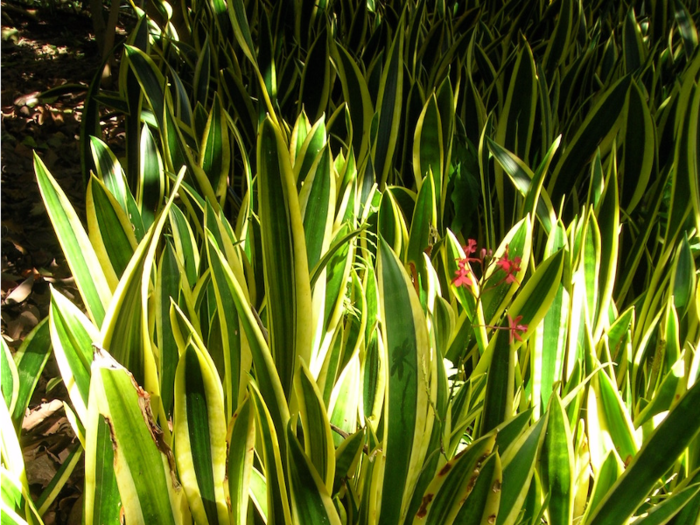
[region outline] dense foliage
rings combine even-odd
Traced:
[[[51,311],[15,356],[2,347],[3,513],[17,523],[36,523],[80,460],[85,463],[84,523],[315,523],[482,523],[691,524],[700,517],[700,289],[698,284],[700,71],[698,2],[439,1],[435,2],[195,0],[176,10],[163,1],[154,20],[142,14],[123,47],[117,92],[91,86],[83,117],[82,143],[87,215],[86,228],[38,156],[34,162],[41,194],[83,299],[80,306],[53,290]],[[80,443],[38,503],[30,501],[16,434],[49,351],[54,353],[71,399],[66,409]],[[99,106],[124,114],[126,149],[119,159],[100,138]]]

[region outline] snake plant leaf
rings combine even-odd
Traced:
[[[253,467],[255,438],[255,415],[250,396],[246,396],[235,412],[229,424],[227,439],[227,454],[226,475],[228,482],[228,495],[230,502],[229,522],[234,523],[246,523],[249,498],[249,492]]]
[[[563,377],[564,358],[566,345],[566,330],[569,318],[569,295],[563,283],[559,286],[549,311],[546,314],[531,343],[530,349],[533,374],[533,402],[535,406],[535,417],[539,416],[542,408],[548,404],[556,383],[558,379]],[[568,247],[567,242],[566,232],[562,222],[558,221],[549,235],[544,254],[547,258],[560,249]],[[568,254],[565,253],[565,268],[568,263]]]
[[[429,434],[431,423],[425,376],[429,357],[427,353],[429,346],[428,334],[418,297],[401,263],[386,241],[380,236],[377,269],[383,337],[385,342],[388,364],[386,372],[386,401],[384,405],[385,436],[382,456],[387,466],[383,474],[379,523],[397,523],[403,517],[419,473],[423,458],[418,455],[424,434]]]
[[[165,78],[153,61],[146,53],[137,47],[129,45],[124,46],[127,59],[145,97],[153,111],[154,114],[162,130],[164,123],[164,88],[166,84]]]
[[[538,171],[537,176],[527,167],[523,161],[488,137],[486,137],[489,149],[521,195],[526,198],[526,203],[523,207],[523,213],[535,213],[546,233],[550,232],[556,219],[552,203],[546,190],[542,188],[543,178],[547,168]],[[558,141],[551,147],[554,148],[558,145]],[[551,154],[547,157],[551,159]]]
[[[603,145],[609,143],[615,135],[619,127],[631,81],[631,77],[625,76],[612,85],[597,101],[573,137],[569,141],[567,149],[560,157],[555,167],[547,188],[550,195],[556,199],[571,192],[578,178],[576,175],[586,166],[598,147],[604,150]]]
[[[18,372],[16,364],[4,339],[1,342],[0,354],[1,373],[2,383],[2,391],[3,399],[7,404],[6,408],[9,413],[14,413],[16,406],[20,388]]]
[[[588,525],[608,524],[613,525],[625,523],[644,499],[657,481],[676,460],[700,430],[700,421],[694,415],[700,402],[700,382],[696,382],[686,393],[647,440],[619,478],[587,522]]]
[[[330,415],[330,422],[336,427],[347,433],[352,433],[356,431],[357,427],[357,407],[360,401],[360,393],[362,388],[361,381],[359,356],[355,352],[349,362],[342,369],[339,365],[338,369],[342,370],[339,374],[328,403]],[[338,438],[334,442],[338,444]]]
[[[182,211],[177,207],[172,207],[169,211],[170,216],[169,219],[172,232],[173,244],[181,266],[184,268],[187,281],[190,287],[194,287],[198,278],[201,261],[196,239],[190,223]]]
[[[506,99],[499,117],[495,141],[514,153],[528,164],[530,157],[530,149],[535,121],[535,116],[537,105],[537,92],[538,86],[536,70],[532,50],[526,40],[520,46],[509,84]],[[496,189],[502,196],[503,182],[498,178],[502,176],[496,168]]]
[[[605,189],[597,211],[597,224],[599,228],[600,242],[600,271],[598,275],[597,287],[599,291],[595,310],[596,322],[594,326],[594,339],[598,339],[607,324],[607,313],[613,298],[613,291],[616,279],[619,245],[620,209],[617,174],[613,160],[611,160],[611,167],[605,185]]]
[[[169,418],[172,414],[174,399],[174,386],[176,370],[179,358],[177,344],[174,338],[169,313],[171,299],[178,304],[180,295],[181,277],[180,269],[172,243],[168,238],[166,242],[157,265],[155,296],[155,327],[160,355],[158,362],[158,375],[160,382],[160,394],[165,414]]]
[[[516,441],[502,456],[503,466],[503,479],[499,513],[496,521],[497,525],[511,525],[516,523],[527,493],[534,472],[537,459],[544,440],[548,417],[542,417],[539,421],[521,434]]]
[[[631,6],[624,21],[622,34],[623,52],[625,68],[625,72],[629,74],[633,73],[645,63],[645,46],[642,34],[636,19],[634,10]]]
[[[256,426],[260,431],[260,447],[262,451],[261,457],[265,470],[265,479],[267,490],[267,517],[270,523],[276,523],[293,524],[292,520],[288,497],[288,491],[282,457],[288,447],[286,436],[280,441],[268,408],[254,382],[249,382],[249,391],[255,407],[256,421]]]
[[[254,507],[258,514],[263,520],[264,523],[267,523],[268,510],[267,503],[267,485],[266,480],[262,473],[253,466],[250,481],[250,500],[254,505]]]
[[[276,428],[284,428],[289,418],[289,409],[279,376],[268,345],[256,317],[237,279],[225,261],[224,256],[212,240],[208,239],[209,244],[208,248],[211,260],[218,260],[218,265],[221,269],[225,284],[228,288],[250,347],[258,388]]]
[[[384,190],[393,168],[393,159],[401,117],[401,111],[403,95],[403,75],[404,69],[403,58],[404,36],[405,32],[403,29],[404,19],[402,15],[392,44],[388,52],[380,83],[382,87],[379,93],[376,106],[378,113],[378,124],[376,138],[372,146],[372,160],[376,176],[375,180],[379,185],[380,190]]]
[[[231,22],[236,40],[247,58],[255,65],[257,64],[255,52],[255,47],[253,43],[246,12],[245,3],[241,0],[234,0],[227,3],[228,12]]]
[[[219,204],[223,206],[226,194],[226,188],[231,162],[231,150],[224,110],[218,93],[216,93],[208,118],[200,151],[199,164],[204,171],[218,199]]]
[[[298,189],[307,177],[314,163],[327,143],[327,131],[326,127],[325,116],[322,116],[319,120],[314,123],[311,129],[307,132],[306,136],[301,144],[297,142],[295,145],[297,151],[291,151],[290,157],[294,160],[294,175]]]
[[[623,472],[623,466],[618,454],[614,450],[610,450],[598,468],[595,476],[595,480],[585,512],[581,518],[583,523],[588,523],[588,519],[597,508],[598,506]],[[598,430],[591,427],[592,432]]]
[[[471,279],[471,285],[455,287],[455,286],[450,287],[457,299],[464,309],[470,323],[473,328],[480,354],[484,352],[488,343],[488,339],[485,326],[487,323],[484,317],[483,303],[476,300],[480,295],[478,283],[475,279]],[[448,228],[447,233],[447,240],[445,254],[447,272],[450,277],[455,275],[458,268],[458,261],[464,259],[466,255],[453,233]]]
[[[30,493],[20,442],[12,424],[6,401],[4,398],[0,400],[0,454],[3,462],[0,468],[0,484],[1,488],[0,507],[3,522],[22,524],[44,524],[37,510]]]
[[[300,85],[300,90],[298,99],[299,109],[303,108],[308,115],[311,121],[317,121],[326,112],[330,96],[331,84],[331,66],[329,53],[328,32],[324,26],[319,32],[306,57]]]
[[[491,171],[489,157],[489,152],[487,138],[492,136],[494,113],[490,113],[482,130],[479,137],[477,152],[478,152],[479,171],[481,184],[485,218],[485,248],[492,249],[496,246],[495,214],[491,197],[492,192],[491,185]]]
[[[547,41],[547,47],[544,55],[543,64],[544,70],[551,81],[555,69],[563,65],[568,55],[568,48],[572,41],[572,35],[574,32],[573,16],[574,8],[574,0],[565,0],[560,3],[560,10],[558,14],[557,21],[552,35]]]
[[[663,525],[670,522],[676,516],[685,508],[691,506],[693,502],[697,503],[700,492],[700,484],[694,483],[674,493],[654,507],[645,515],[636,520],[635,523],[641,525]]]
[[[473,488],[454,518],[453,525],[477,525],[495,523],[500,506],[500,502],[502,482],[502,466],[498,452],[494,452],[482,462],[479,475]]]
[[[690,60],[694,52],[698,45],[698,32],[692,17],[686,6],[679,0],[674,0],[674,14],[676,22],[678,26],[679,32],[683,41],[684,50],[687,60]]]
[[[299,412],[304,433],[304,449],[306,454],[329,494],[332,492],[335,473],[335,449],[328,416],[323,399],[316,383],[306,365],[302,361],[297,371],[295,379],[295,386],[299,408]]]
[[[634,423],[636,427],[642,426],[654,416],[662,412],[669,410],[685,391],[683,378],[686,370],[686,360],[684,355],[681,355],[664,376],[655,394],[647,406],[642,409],[635,419]],[[679,337],[676,332],[675,337]]]
[[[626,466],[636,454],[639,448],[635,437],[633,424],[629,417],[619,393],[616,387],[606,373],[601,371],[593,378],[591,391],[597,398],[599,414],[599,419],[603,426],[602,431],[608,432],[617,451]]]
[[[688,112],[683,122],[683,132],[682,139],[678,141],[676,154],[677,170],[676,194],[674,198],[672,221],[676,215],[676,200],[683,202],[679,192],[689,190],[688,196],[692,204],[691,214],[694,214],[696,228],[700,228],[700,183],[697,176],[698,166],[700,162],[700,156],[697,152],[697,138],[700,134],[700,120],[697,116],[700,111],[700,91],[697,87],[697,81],[694,88],[685,86],[686,82],[692,86],[689,80],[684,80],[683,95],[688,89],[692,89],[692,98],[688,101],[689,107]],[[689,77],[693,72],[697,80],[700,63],[700,54],[696,54],[692,66],[686,73]],[[670,223],[669,232],[674,233],[672,229]],[[685,179],[681,184],[680,178]],[[677,212],[683,207],[679,206]],[[679,104],[683,103],[682,99]]]
[[[475,441],[449,461],[442,466],[426,490],[422,498],[422,503],[413,520],[413,524],[436,524],[451,523],[459,511],[462,504],[470,495],[479,477],[482,464],[493,452],[495,444],[495,434],[491,433]]]
[[[288,473],[290,487],[292,515],[295,523],[327,523],[333,525],[341,525],[341,520],[331,499],[330,493],[323,480],[291,429],[291,419],[287,428],[288,454]]]
[[[28,493],[23,488],[21,482],[15,478],[3,468],[0,472],[0,482],[2,485],[2,498],[0,501],[0,511],[5,522],[9,525],[25,525],[28,523],[36,523],[33,521],[27,521],[24,509],[28,507],[28,502],[32,499],[24,494]],[[36,512],[37,523],[43,523]]]
[[[402,253],[404,242],[405,222],[401,211],[394,195],[391,191],[387,191],[382,194],[381,203],[377,220],[377,231],[390,245],[393,250],[398,254]]]
[[[343,91],[343,96],[349,107],[353,130],[353,150],[358,163],[362,166],[369,149],[369,131],[374,111],[372,103],[365,78],[357,62],[343,46],[334,39],[329,39],[329,50],[334,62]],[[363,10],[361,1],[358,10]],[[357,23],[353,20],[353,26]]]
[[[244,373],[250,366],[252,358],[249,352],[246,352],[247,346],[240,334],[240,325],[239,316],[222,268],[222,260],[211,252],[211,242],[207,242],[207,258],[211,272],[212,286],[216,301],[216,315],[219,319],[224,366],[223,380],[227,419],[231,417],[234,409],[238,404],[244,381]]]
[[[336,483],[343,479],[352,477],[360,459],[362,454],[364,442],[365,432],[364,428],[360,428],[356,432],[345,438],[341,444],[335,450],[335,471]]]
[[[92,176],[88,183],[86,202],[86,209],[89,237],[93,247],[97,254],[103,270],[112,290],[116,289],[117,285],[133,254],[138,243],[132,226],[126,214],[112,194],[99,179]]]
[[[121,165],[112,151],[104,142],[95,137],[91,137],[91,147],[95,164],[97,169],[97,175],[104,183],[106,187],[118,202],[124,212],[128,213],[126,200],[127,186],[126,176]]]
[[[204,107],[208,107],[209,84],[211,75],[211,47],[209,39],[209,33],[207,33],[204,41],[201,46],[194,72],[193,87],[194,98],[193,103],[195,104],[199,103]]]
[[[102,347],[111,352],[114,358],[125,366],[134,376],[139,384],[143,384],[149,392],[158,393],[159,385],[152,342],[149,332],[148,306],[151,280],[151,271],[154,265],[155,253],[171,208],[185,174],[184,167],[172,187],[172,192],[157,221],[151,228],[138,247],[118,285],[101,329]]]
[[[290,160],[293,167],[297,166],[297,160],[300,156],[301,151],[311,129],[311,125],[306,113],[302,110],[295,122],[290,135],[289,140]],[[317,134],[320,128],[323,134],[323,140],[325,143],[325,125],[319,121],[325,121],[325,117],[324,117],[314,124]]]
[[[48,171],[42,160],[35,153],[34,160],[34,167],[43,200],[62,249],[82,297],[89,317],[99,326],[103,321],[106,309],[112,296],[108,282],[103,272],[97,256],[82,225],[68,199],[55,180]]]
[[[488,366],[488,377],[485,395],[481,432],[482,435],[512,417],[514,389],[514,351],[520,343],[511,331],[510,337],[504,333],[504,329],[513,330],[512,320],[521,319],[515,323],[528,327],[521,337],[525,341],[535,332],[538,325],[548,311],[558,291],[564,264],[564,250],[559,250],[540,265],[525,285],[511,305],[508,312],[508,319],[504,319],[501,324],[503,329],[499,330],[491,340],[474,373],[483,373]]]
[[[90,368],[93,358],[93,343],[100,341],[99,331],[85,315],[63,295],[56,290],[52,289],[52,299],[49,315],[49,325],[51,337],[51,341],[62,378],[67,387],[70,399],[80,420],[84,424],[87,413],[88,399],[90,387]]]
[[[21,428],[21,424],[33,393],[46,364],[50,356],[51,344],[49,325],[49,321],[46,317],[27,335],[14,357],[17,371],[17,396],[14,410],[11,414],[15,429]],[[5,393],[5,380],[3,376],[3,395],[8,399]],[[3,374],[5,370],[3,366]]]
[[[628,96],[625,129],[625,136],[623,144],[624,154],[620,170],[622,177],[627,183],[620,184],[621,194],[620,198],[622,206],[629,216],[642,199],[646,191],[651,175],[654,160],[655,142],[654,134],[655,130],[649,107],[638,83],[633,80]]]
[[[165,176],[162,155],[148,125],[144,124],[141,131],[139,163],[139,175],[136,193],[136,199],[139,205],[139,210],[146,230],[153,224],[165,194]]]
[[[674,301],[674,305],[681,319],[689,309],[696,286],[697,281],[695,264],[687,235],[686,233],[680,243],[674,266],[675,266],[672,283]]]
[[[317,156],[307,175],[299,196],[302,217],[307,250],[308,268],[315,268],[321,257],[328,249],[330,245],[334,220],[334,213],[336,205],[336,194],[335,175],[332,166],[332,156],[330,147],[327,143]]]
[[[406,253],[406,262],[413,265],[421,273],[424,266],[423,252],[428,249],[432,241],[431,236],[431,231],[436,231],[437,223],[436,189],[433,177],[430,171],[425,178],[419,192],[414,210]]]
[[[542,481],[544,487],[550,496],[548,508],[549,522],[555,525],[565,525],[573,522],[574,500],[574,493],[575,459],[573,447],[573,437],[567,415],[557,393],[550,397],[548,408],[548,426],[542,451],[541,467]]]
[[[444,142],[441,119],[436,97],[433,93],[425,104],[416,125],[413,143],[413,167],[416,183],[419,191],[425,178],[431,173],[435,181],[435,187],[442,186],[443,175],[445,170],[443,156]],[[440,195],[439,189],[436,195]]]
[[[100,349],[92,366],[92,381],[90,387],[90,400],[96,404],[100,416],[104,418],[114,449],[114,470],[125,517],[130,522],[147,522],[176,525],[185,522],[181,505],[182,489],[174,485],[172,451],[162,440],[162,435],[153,418],[149,397],[134,381],[133,376]],[[89,437],[98,430],[91,425],[87,429]]]
[[[270,333],[270,345],[286,397],[290,395],[298,356],[309,362],[311,358],[311,342],[313,322],[311,314],[311,291],[303,226],[296,189],[288,154],[280,129],[268,118],[263,122],[258,148],[258,189],[265,281],[265,289],[267,294],[268,326]]]
[[[180,477],[195,522],[213,524],[228,523],[228,512],[224,488],[224,482],[226,471],[226,430],[223,393],[218,374],[212,360],[205,357],[206,351],[189,342],[182,350],[176,373],[174,397],[174,423],[175,457]]]

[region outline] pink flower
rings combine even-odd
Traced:
[[[477,247],[477,241],[474,239],[468,239],[468,243],[465,247],[464,245],[463,248],[468,258],[470,254],[476,253]]]
[[[508,313],[508,317],[510,337],[509,342],[512,344],[514,340],[522,341],[521,334],[526,333],[528,328],[527,325],[519,324],[522,319],[522,315],[517,316],[514,320]]]
[[[501,282],[512,283],[518,283],[516,276],[521,269],[520,264],[522,259],[518,256],[511,260],[508,253],[508,244],[506,247],[504,254],[496,263],[501,270],[507,274]]]
[[[451,283],[457,287],[462,286],[473,286],[473,282],[471,278],[470,271],[467,266],[466,260],[459,260],[459,267],[455,273],[455,277]]]

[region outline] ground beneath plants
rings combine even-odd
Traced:
[[[50,4],[27,4],[9,0],[2,3],[1,103],[2,107],[1,172],[1,247],[2,269],[0,314],[2,321],[2,337],[14,355],[26,336],[48,313],[52,286],[71,299],[77,297],[77,291],[41,200],[33,169],[33,152],[40,156],[80,214],[85,210],[79,144],[81,114],[87,88],[99,67],[100,60],[89,14],[76,4],[62,4],[55,0]],[[41,494],[77,442],[63,410],[67,395],[52,356],[36,390],[23,426],[21,438],[30,489],[36,498]],[[77,470],[44,516],[46,525],[81,522],[83,472]],[[122,138],[119,119],[105,115],[105,139],[118,150]],[[44,91],[62,85],[72,86],[59,96],[40,98]],[[120,16],[119,34],[125,35],[123,24],[130,24],[129,15]]]

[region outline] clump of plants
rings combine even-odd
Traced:
[[[82,138],[87,224],[83,224],[38,155],[34,163],[42,197],[77,283],[84,310],[53,289],[51,311],[14,357],[3,347],[2,461],[3,511],[18,523],[37,522],[79,461],[85,467],[84,523],[492,523],[615,524],[695,523],[700,507],[698,230],[700,223],[697,168],[700,58],[692,6],[660,1],[636,5],[574,2],[275,2],[230,0],[183,4],[184,27],[169,23],[173,7],[163,2],[160,24],[143,15],[123,46],[117,92],[101,90],[97,78],[86,101]],[[79,443],[38,503],[30,499],[16,433],[49,352],[54,352],[69,398],[66,409]],[[118,157],[102,140],[97,118],[100,104],[124,115],[125,151]]]

